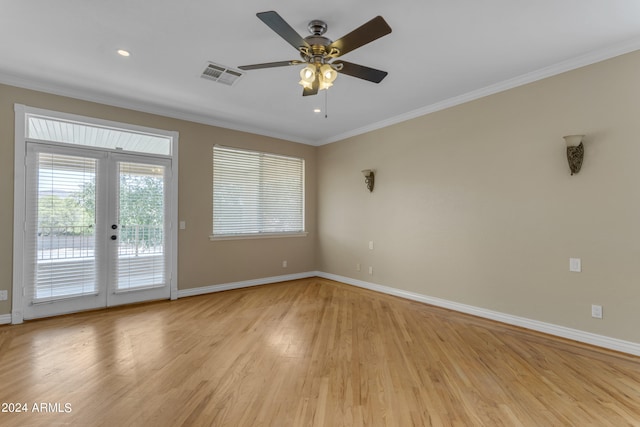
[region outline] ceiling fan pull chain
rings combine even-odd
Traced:
[[[329,118],[328,117],[328,100],[327,102],[328,94],[328,90],[325,90],[325,119]]]

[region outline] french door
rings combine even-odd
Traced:
[[[170,213],[170,159],[144,155],[118,153],[114,151],[64,147],[39,143],[28,143],[26,160],[26,204],[24,284],[23,312],[25,319],[35,318],[142,301],[170,298],[171,263],[168,254],[168,228]]]

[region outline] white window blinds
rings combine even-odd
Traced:
[[[28,217],[27,226],[34,240],[27,242],[28,258],[32,264],[29,270],[34,276],[29,282],[33,285],[26,290],[26,297],[33,302],[45,301],[73,296],[96,294],[98,287],[98,267],[96,263],[95,218],[96,196],[94,191],[96,179],[97,159],[31,151],[28,158],[33,166],[29,182],[27,204],[31,213]]]
[[[304,159],[219,146],[214,146],[213,153],[213,237],[237,237],[259,235],[304,233]]]
[[[165,286],[165,190],[164,186],[165,167],[157,165],[119,162],[118,167],[119,182],[118,187],[118,212],[119,236],[117,248],[117,263],[113,263],[117,269],[117,291]]]

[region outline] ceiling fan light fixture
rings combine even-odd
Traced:
[[[315,79],[315,71],[316,73],[315,67],[311,65],[306,65],[300,72],[300,76],[302,81],[309,82],[311,85]]]
[[[320,67],[320,72],[323,80],[329,83],[333,83],[337,77],[337,71],[329,64],[325,64]]]
[[[321,80],[319,84],[318,90],[325,90],[332,86],[333,86],[333,84],[329,82]]]
[[[323,64],[319,70],[319,90],[325,90],[332,86],[334,81],[337,77],[337,71],[329,64]]]
[[[316,70],[313,65],[309,64],[300,70],[300,76],[301,80],[299,82],[300,85],[307,89],[311,89],[316,78]]]
[[[311,89],[313,85],[309,82],[304,80],[300,80],[298,83],[304,88],[309,89]]]

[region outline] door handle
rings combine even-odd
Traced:
[[[111,240],[115,240],[113,241],[117,240],[117,236],[116,235],[112,235],[111,238]]]
[[[118,227],[118,225],[114,224],[110,227],[114,230],[116,230]]]

